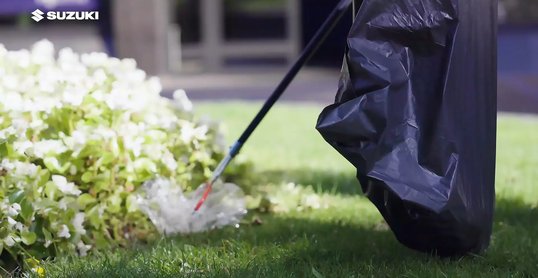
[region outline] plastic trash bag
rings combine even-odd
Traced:
[[[200,186],[196,191],[186,194],[183,193],[180,187],[165,179],[157,179],[145,183],[138,194],[137,201],[139,208],[147,215],[158,230],[162,233],[168,235],[182,233],[180,234],[200,232],[230,225],[238,225],[243,216],[247,213],[244,192],[237,186],[230,183],[216,183],[204,204],[196,213],[193,213],[195,206],[202,194],[204,187]]]
[[[492,226],[495,194],[494,190],[496,122],[496,2],[487,0],[366,0],[356,1],[357,13],[348,37],[348,48],[344,61],[339,88],[334,104],[323,109],[316,127],[325,139],[329,143],[357,168],[357,176],[365,193],[382,214],[400,242],[411,248],[444,256],[452,256],[481,251],[488,247]]]

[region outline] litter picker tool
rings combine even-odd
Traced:
[[[231,147],[228,153],[220,162],[214,171],[210,180],[202,186],[205,186],[201,197],[194,209],[194,213],[200,209],[210,193],[213,185],[220,177],[226,168],[232,160],[238,153],[254,131],[259,125],[269,111],[284,92],[300,70],[310,59],[316,52],[340,20],[351,7],[352,0],[341,0],[334,9],[307,45],[301,54],[281,81],[270,96],[266,101],[263,106],[236,142]]]

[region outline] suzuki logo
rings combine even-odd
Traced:
[[[40,11],[42,10],[37,9],[30,14],[34,15],[31,17],[34,21],[38,22],[42,20],[44,17],[43,18],[44,12]]]
[[[99,20],[99,11],[52,11],[44,12],[38,9],[37,9],[31,13],[32,17],[31,17],[34,21],[38,22],[46,18],[47,20],[51,21],[55,20],[62,21],[72,21],[95,20]]]

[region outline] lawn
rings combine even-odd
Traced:
[[[252,161],[256,167],[255,172],[260,182],[280,184],[290,182],[313,186],[317,191],[327,193],[331,201],[329,208],[309,211],[295,211],[283,214],[250,214],[246,218],[260,217],[262,225],[243,224],[240,228],[228,228],[200,234],[164,239],[151,246],[135,246],[129,249],[97,254],[86,258],[64,257],[45,263],[44,267],[50,276],[123,277],[191,277],[361,277],[365,276],[380,277],[528,277],[538,275],[538,191],[532,186],[538,183],[538,118],[526,116],[500,115],[499,120],[497,182],[497,209],[491,246],[485,254],[453,260],[440,259],[412,251],[400,245],[385,225],[375,208],[360,194],[359,187],[354,178],[354,169],[322,140],[313,127],[321,107],[314,105],[287,105],[276,106],[245,147],[240,158]],[[259,104],[234,103],[204,103],[196,105],[198,115],[208,115],[225,123],[228,141],[235,139],[258,109]]]

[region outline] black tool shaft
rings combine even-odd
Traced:
[[[349,9],[352,3],[352,0],[341,0],[309,42],[301,54],[264,104],[263,106],[230,150],[229,156],[233,157],[238,154],[240,150],[270,110],[282,95],[301,69],[311,58],[316,52],[343,16]]]
[[[309,42],[301,54],[264,104],[263,106],[245,130],[237,141],[233,144],[228,153],[215,170],[211,179],[210,184],[217,180],[231,161],[239,152],[243,146],[270,110],[278,100],[293,80],[299,71],[310,59],[320,47],[339,21],[351,6],[353,0],[341,0]]]
[[[217,181],[233,158],[237,155],[242,147],[273,106],[278,100],[293,80],[299,71],[310,59],[323,43],[327,37],[339,21],[351,6],[353,0],[341,0],[322,25],[307,45],[299,57],[275,89],[271,95],[266,101],[260,110],[237,141],[233,144],[228,153],[220,162],[214,172],[209,182],[205,185],[206,187],[201,198],[194,208],[194,212],[198,211],[206,199],[211,189],[213,184]]]

